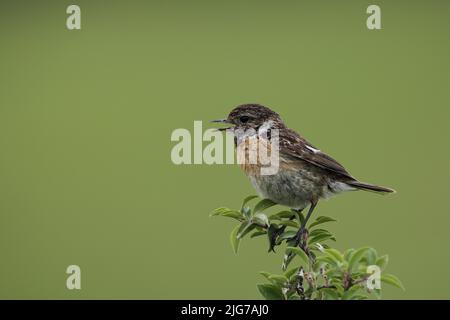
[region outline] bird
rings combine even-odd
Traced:
[[[288,207],[298,212],[302,212],[309,205],[308,211],[295,237],[295,245],[299,244],[306,229],[307,223],[319,201],[344,192],[356,190],[370,191],[381,194],[394,193],[393,189],[359,181],[354,177],[337,161],[316,147],[295,131],[287,127],[279,114],[267,107],[256,103],[240,104],[232,110],[225,119],[214,120],[211,122],[232,125],[218,130],[231,132],[234,136],[236,149],[244,153],[241,157],[248,157],[249,151],[253,150],[251,145],[263,141],[271,143],[273,132],[278,132],[279,169],[273,174],[262,175],[260,171],[262,164],[257,161],[253,163],[244,162],[239,164],[260,197]]]

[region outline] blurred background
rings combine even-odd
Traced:
[[[339,220],[329,227],[336,235],[338,249],[370,245],[391,258],[387,271],[401,278],[407,291],[384,286],[383,299],[450,298],[450,281],[445,272],[450,269],[450,216],[445,200],[448,191],[450,74],[450,4],[439,1],[198,1],[16,1],[0,3],[0,298],[15,298],[214,299],[260,299],[255,283],[263,281],[257,271],[279,272],[282,253],[268,254],[266,239],[245,239],[237,256],[232,252],[228,237],[234,223],[230,220],[209,218],[210,211],[219,206],[239,207],[242,199],[255,192],[237,165],[174,165],[170,160],[172,130],[179,128],[193,129],[193,121],[223,118],[237,104],[255,102],[269,106],[281,114],[287,124],[345,165],[351,173],[362,180],[395,188],[398,194],[383,197],[363,192],[348,193],[319,204],[315,215],[329,215]],[[82,267],[82,290],[66,290],[66,268],[73,263]],[[369,31],[366,27],[366,7],[378,3],[382,14],[382,30]],[[72,3],[81,6],[81,30],[69,31],[66,27],[66,7]]]

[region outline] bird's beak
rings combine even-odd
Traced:
[[[231,122],[230,122],[226,119],[218,119],[216,120],[212,120],[209,122],[216,123],[220,123],[231,124]],[[224,131],[230,128],[231,127],[227,127],[225,128],[221,128],[215,129],[219,131]]]

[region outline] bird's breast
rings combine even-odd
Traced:
[[[241,168],[248,176],[253,175],[261,175],[261,169],[265,166],[270,166],[271,164],[266,161],[270,158],[272,150],[270,141],[265,140],[267,139],[260,138],[256,135],[253,135],[239,141],[236,147],[237,162]]]

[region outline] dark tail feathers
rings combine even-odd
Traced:
[[[374,185],[357,181],[350,181],[352,182],[347,182],[347,184],[358,189],[370,191],[378,193],[383,193],[381,194],[388,193],[393,193],[396,191],[394,190],[386,187],[378,186]]]

